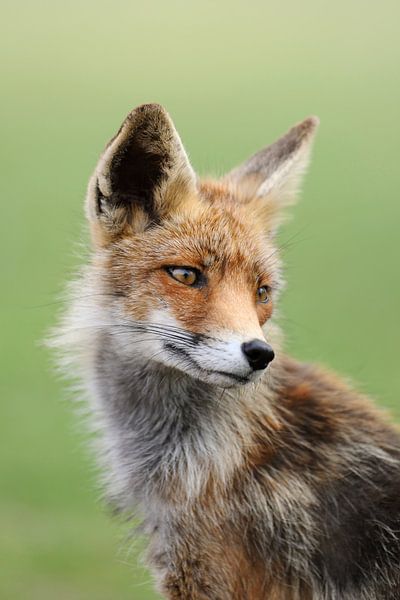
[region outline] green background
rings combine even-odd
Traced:
[[[282,234],[282,242],[291,240],[284,252],[289,284],[282,302],[282,323],[287,333],[287,346],[296,356],[325,363],[352,379],[399,418],[399,232],[400,46],[398,28],[400,10],[398,1],[365,2],[360,0],[209,2],[102,2],[2,2],[1,21],[1,246],[0,565],[0,598],[24,600],[154,599],[150,576],[138,562],[139,543],[129,538],[126,527],[117,524],[101,506],[92,461],[85,447],[85,437],[63,389],[54,374],[49,353],[38,344],[62,307],[57,298],[79,262],[85,240],[82,205],[87,180],[101,150],[132,106],[155,100],[165,105],[173,117],[198,172],[220,174],[285,131],[290,125],[312,113],[321,116],[320,130],[301,202]]]

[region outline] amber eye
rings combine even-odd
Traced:
[[[179,282],[189,286],[192,286],[196,284],[198,280],[198,271],[195,269],[184,267],[168,267],[167,271],[173,278]]]
[[[268,303],[269,301],[269,294],[270,290],[269,290],[268,286],[263,286],[257,289],[257,302],[262,303]]]

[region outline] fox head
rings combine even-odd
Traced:
[[[210,383],[226,387],[254,381],[274,358],[274,350],[269,343],[268,326],[280,284],[280,266],[274,241],[275,233],[287,206],[293,199],[309,158],[311,144],[318,120],[312,117],[295,126],[284,136],[217,181],[200,181],[196,176],[169,115],[157,103],[138,107],[129,114],[116,135],[106,147],[90,180],[86,205],[95,253],[96,280],[103,298],[107,298],[108,316],[112,323],[110,342],[125,360],[154,362]]]

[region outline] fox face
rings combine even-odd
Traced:
[[[111,299],[107,315],[111,343],[123,360],[153,362],[219,386],[228,387],[255,381],[275,357],[269,338],[269,324],[281,283],[280,264],[273,238],[286,207],[293,199],[299,179],[306,166],[317,119],[310,118],[291,129],[285,136],[218,181],[198,181],[170,117],[160,105],[144,105],[131,112],[105,150],[89,183],[87,209],[95,252],[94,262],[103,295]]]

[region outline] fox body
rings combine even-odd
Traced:
[[[82,379],[99,437],[99,454],[104,470],[108,496],[113,505],[128,515],[138,510],[149,538],[148,560],[162,594],[168,599],[219,600],[394,600],[400,598],[400,437],[371,404],[331,374],[288,358],[281,350],[281,336],[272,316],[283,280],[274,236],[287,206],[293,201],[300,178],[306,166],[317,121],[311,117],[293,128],[284,136],[218,181],[198,181],[168,114],[159,105],[144,105],[132,111],[102,154],[88,187],[87,206],[94,255],[72,290],[73,303],[58,332],[57,343],[64,348],[65,362]]]

